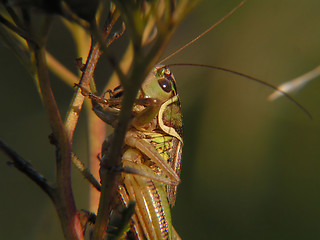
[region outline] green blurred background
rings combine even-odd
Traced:
[[[299,92],[294,94],[295,99],[312,113],[312,121],[288,99],[282,98],[274,102],[268,102],[266,98],[273,91],[266,87],[234,75],[207,69],[188,67],[176,67],[171,69],[175,73],[183,108],[185,128],[185,142],[181,183],[173,213],[174,226],[183,239],[320,239],[320,122],[319,95],[320,82],[316,79]],[[249,0],[242,8],[206,36],[171,59],[167,63],[188,62],[210,64],[224,67],[251,75],[276,85],[301,75],[320,64],[320,29],[320,0],[271,0],[265,1]],[[31,79],[12,53],[0,44],[1,94],[0,138],[26,158],[49,179],[54,179],[54,148],[47,142],[50,131],[39,97]],[[58,219],[50,201],[44,193],[28,179],[14,168],[6,166],[7,159],[1,152],[0,183],[1,198],[0,239],[62,239]],[[237,5],[239,1],[203,0],[186,19],[177,31],[169,45],[165,55],[169,54],[195,37]],[[73,64],[76,57],[71,38],[58,20],[50,36],[49,51],[73,70],[77,69]],[[52,76],[53,87],[64,115],[73,92],[64,83]],[[76,130],[74,148],[82,159],[86,159],[86,121],[84,113]],[[87,208],[87,197],[88,185],[75,170],[73,182],[78,208]],[[95,76],[103,83],[103,72]]]

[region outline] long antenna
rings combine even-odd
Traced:
[[[158,63],[160,64],[166,61],[175,55],[189,46],[205,35],[209,32],[214,28],[224,21],[229,17],[243,5],[247,0],[243,0],[233,9],[226,15],[217,22],[210,27],[202,33],[192,40],[165,58]]]
[[[301,110],[311,119],[312,119],[312,116],[306,108],[304,107],[292,97],[289,94],[275,86],[269,83],[259,79],[246,74],[242,73],[236,71],[221,67],[203,64],[189,63],[172,63],[174,64],[169,64],[164,66],[166,69],[166,67],[177,66],[185,66],[200,67],[214,69],[226,72],[232,73],[254,81],[264,85],[272,89],[277,91],[277,92],[281,93],[297,106]]]

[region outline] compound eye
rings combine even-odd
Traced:
[[[162,78],[158,80],[158,82],[160,86],[165,92],[170,93],[168,92],[172,91],[172,88],[171,83],[168,79],[164,78]]]

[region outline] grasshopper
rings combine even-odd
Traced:
[[[142,85],[133,108],[131,123],[125,137],[125,141],[122,152],[122,162],[123,166],[122,180],[118,186],[117,203],[126,207],[132,200],[136,202],[135,213],[132,218],[131,231],[137,239],[181,239],[173,228],[171,223],[170,206],[173,206],[176,198],[177,186],[180,182],[180,175],[183,138],[182,121],[180,101],[177,92],[176,83],[173,75],[168,68],[159,66],[153,69]],[[121,98],[123,94],[123,90],[120,86],[109,92],[109,98],[105,99],[94,95],[84,88],[78,85],[81,89],[83,94],[91,98],[94,112],[100,118],[108,124],[115,127],[121,108]],[[106,157],[109,151],[112,134],[103,142],[101,153],[101,163],[107,161]]]
[[[132,200],[136,202],[135,213],[131,219],[130,230],[125,239],[181,239],[173,227],[171,222],[170,207],[174,206],[176,197],[177,187],[180,182],[181,159],[183,142],[183,137],[181,107],[175,80],[167,65],[155,67],[145,80],[138,93],[132,112],[131,124],[126,134],[122,151],[122,178],[117,187],[117,203],[126,208]],[[116,87],[113,91],[109,90],[109,98],[100,98],[79,85],[83,94],[91,98],[94,111],[98,117],[111,126],[116,127],[121,107],[123,91],[121,86]],[[268,83],[247,75],[223,68],[200,64],[173,64],[169,66],[195,66],[216,69],[236,74],[265,85],[282,93],[290,100],[308,114],[302,106],[284,92]],[[111,135],[103,142],[101,153],[101,164],[108,160],[108,154],[110,150]],[[229,16],[245,2],[241,2],[238,7],[225,16],[222,20]],[[213,25],[196,39],[202,36],[217,25]],[[174,53],[175,54],[195,41],[192,41]],[[161,63],[168,59],[171,55],[160,62]],[[115,205],[114,209],[119,208]]]

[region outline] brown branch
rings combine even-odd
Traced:
[[[84,101],[84,97],[79,89],[77,89],[69,109],[65,123],[66,128],[69,136],[69,140],[72,141],[73,134],[79,117],[79,113],[82,107],[83,101]],[[85,87],[89,86],[89,84],[92,79],[93,74],[97,63],[102,53],[99,47],[99,44],[92,42],[91,50],[90,51],[80,80],[80,84]],[[112,27],[116,22],[120,16],[118,14],[114,15],[112,12],[109,20],[105,24],[109,26],[104,34],[104,39],[108,38],[111,32]]]
[[[49,197],[53,202],[55,201],[54,196],[55,195],[54,191],[55,191],[53,187],[47,182],[47,179],[42,176],[38,171],[34,169],[30,162],[27,161],[21,157],[21,156],[0,140],[0,148],[11,160],[12,161],[8,162],[11,166],[11,164],[16,168],[23,173],[40,187]]]
[[[51,88],[47,66],[45,58],[45,49],[42,47],[40,48],[34,47],[35,62],[37,69],[37,75],[43,103],[48,116],[54,139],[56,140],[57,154],[56,164],[57,168],[57,200],[55,206],[59,215],[64,235],[66,239],[83,239],[83,236],[77,210],[75,204],[71,186],[71,145],[66,132],[53,94]]]

